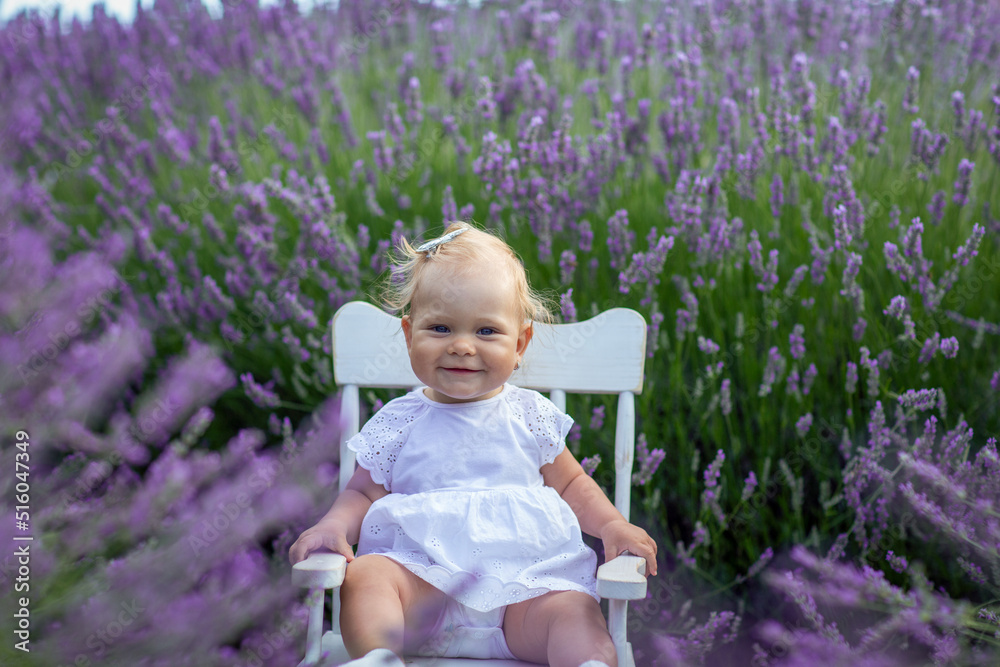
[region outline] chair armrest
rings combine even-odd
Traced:
[[[313,553],[308,558],[293,565],[292,580],[293,585],[301,587],[326,589],[339,587],[343,582],[346,570],[346,557],[338,553]]]
[[[618,600],[632,600],[645,599],[647,590],[646,571],[646,562],[644,558],[631,555],[621,555],[598,567],[597,574],[597,592],[602,598]]]

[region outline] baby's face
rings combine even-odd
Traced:
[[[428,387],[428,397],[439,402],[452,403],[484,400],[498,394],[522,356],[531,337],[531,329],[518,315],[509,279],[486,271],[461,273],[434,268],[424,274],[411,304],[410,314],[403,317],[402,325],[414,374]]]

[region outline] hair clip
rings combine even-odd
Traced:
[[[452,240],[467,229],[463,227],[448,233],[440,237],[424,243],[416,248],[417,252],[425,252],[432,254],[438,247],[447,242]]]

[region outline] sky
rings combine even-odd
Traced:
[[[35,7],[41,10],[41,15],[45,18],[51,16],[56,6],[61,5],[63,21],[71,20],[72,15],[77,15],[83,22],[90,18],[93,5],[98,4],[93,0],[0,0],[0,22],[5,22],[25,8]],[[131,22],[134,17],[136,0],[102,0],[108,14],[114,15],[124,22]],[[221,6],[221,0],[201,0],[215,14]],[[298,0],[298,5],[303,9],[312,5],[312,0]],[[144,8],[152,6],[154,0],[139,0]],[[278,4],[280,0],[262,0],[263,5]]]

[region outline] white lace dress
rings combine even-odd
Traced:
[[[584,544],[577,517],[553,488],[545,486],[539,469],[562,452],[572,420],[540,393],[507,384],[496,397],[471,403],[445,404],[428,399],[420,388],[384,405],[347,444],[357,455],[357,462],[391,493],[372,504],[362,524],[357,554],[382,554],[394,560],[465,605],[483,612],[557,590],[579,590],[596,598],[596,553]]]

